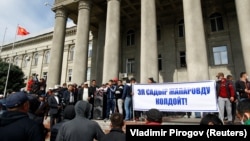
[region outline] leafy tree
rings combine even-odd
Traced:
[[[11,64],[10,69],[9,75],[7,89],[6,87],[6,92],[17,91],[21,91],[19,90],[25,86],[24,79],[24,74],[22,70],[18,66]],[[5,85],[7,77],[7,76],[9,65],[10,64],[0,60],[0,94],[3,94],[4,92]]]

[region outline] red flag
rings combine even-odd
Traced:
[[[17,35],[26,35],[30,34],[25,28],[18,26],[18,30]]]

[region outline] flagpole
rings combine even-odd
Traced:
[[[9,75],[12,62],[10,61],[13,59],[9,59],[9,63],[7,75],[5,86],[4,91],[4,98],[6,98],[6,92],[8,84]],[[12,45],[12,50],[11,54],[13,54],[15,44],[18,30],[18,26],[20,25],[17,25],[15,36],[14,41]]]
[[[2,45],[0,49],[0,58],[1,56],[2,49],[4,45],[5,39],[7,28],[6,26],[3,38]]]

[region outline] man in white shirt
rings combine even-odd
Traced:
[[[81,100],[89,102],[89,101],[91,97],[91,93],[89,92],[91,92],[89,87],[88,86],[88,82],[84,82],[82,85],[82,87],[78,90],[78,94],[77,99],[78,101]],[[92,117],[91,111],[92,111],[93,106],[94,105],[90,104],[89,119],[93,118]]]

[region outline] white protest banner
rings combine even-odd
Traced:
[[[215,85],[216,85],[215,81],[209,81],[194,82],[178,83],[163,83],[141,84],[135,84],[133,87],[134,96],[133,97],[133,110],[146,111],[152,108],[156,108],[162,111],[175,111],[186,112],[190,111],[205,112],[205,111],[210,112],[218,112],[217,99]]]

